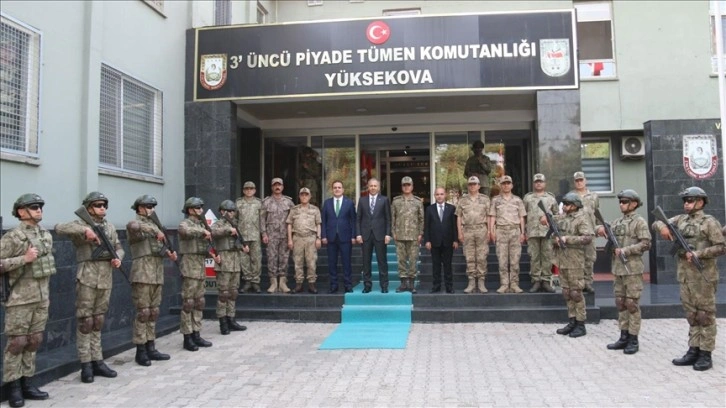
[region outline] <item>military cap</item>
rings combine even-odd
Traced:
[[[305,194],[310,194],[310,192],[309,188],[305,187],[302,187],[299,192],[300,195]]]
[[[479,178],[475,176],[470,176],[468,180],[468,184],[480,184]]]
[[[278,183],[282,185],[284,184],[282,179],[280,178],[273,178],[271,182],[271,185]]]
[[[500,182],[500,184],[502,184],[506,182],[512,183],[512,179],[511,176],[507,175],[503,176]]]
[[[540,173],[534,174],[533,181],[542,181],[542,182],[546,181],[544,174]]]
[[[413,181],[411,177],[407,176],[406,176],[402,178],[401,183],[402,185],[409,184],[413,185]]]
[[[581,179],[585,179],[585,173],[581,171],[577,171],[579,172],[575,172],[573,178],[575,180]]]
[[[248,181],[244,183],[243,187],[244,189],[249,188],[256,188],[256,187],[255,183],[251,181]]]

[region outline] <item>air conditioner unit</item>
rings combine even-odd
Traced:
[[[624,159],[628,159],[641,158],[645,156],[645,145],[643,136],[628,136],[621,139],[621,152],[620,156]]]

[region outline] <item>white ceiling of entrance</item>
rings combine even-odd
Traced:
[[[473,95],[469,94],[461,95],[447,95],[407,96],[391,95],[385,97],[357,96],[353,99],[347,98],[339,98],[322,100],[288,101],[284,100],[270,101],[236,101],[237,105],[248,114],[260,121],[302,118],[364,116],[400,114],[424,114],[458,112],[493,111],[536,110],[536,97],[534,92],[521,93]]]

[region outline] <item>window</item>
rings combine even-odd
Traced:
[[[716,1],[710,1],[710,18],[711,40],[711,53],[712,71],[715,75],[718,72],[717,59],[718,52],[716,38],[717,40],[716,24],[717,20],[716,15]],[[724,48],[726,48],[726,1],[719,1],[719,19],[721,26],[722,43]],[[726,63],[726,53],[722,57],[725,65]]]
[[[231,24],[231,0],[215,0],[214,6],[215,18],[215,25],[227,25]]]
[[[102,167],[161,177],[162,129],[162,96],[161,92],[116,71],[106,66],[102,66],[101,77],[100,116],[100,162]]]
[[[257,4],[257,23],[259,24],[263,24],[267,23],[268,13],[268,12],[262,4],[258,1]]]
[[[421,9],[419,8],[408,8],[404,9],[393,9],[383,10],[383,16],[401,16],[416,15],[420,15],[421,13]]]
[[[587,140],[583,139],[581,146],[581,150],[582,170],[585,174],[587,178],[587,186],[591,191],[600,192],[612,192],[611,159],[611,147],[610,140]]]
[[[589,1],[575,3],[577,26],[577,31],[579,66],[580,79],[609,78],[616,78],[616,66],[614,58],[614,45],[611,2],[604,2]]]
[[[40,60],[40,34],[32,29],[2,15],[0,19],[0,149],[18,154],[37,155],[38,148]]]

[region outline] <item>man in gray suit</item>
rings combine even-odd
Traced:
[[[372,251],[375,249],[379,272],[381,292],[388,293],[388,267],[386,253],[386,246],[390,242],[391,228],[391,220],[390,203],[387,197],[378,194],[380,188],[379,181],[375,178],[371,178],[368,182],[368,197],[360,198],[358,202],[356,226],[359,234],[356,238],[357,242],[362,245],[364,289],[362,293],[369,293],[372,287],[371,276]]]

